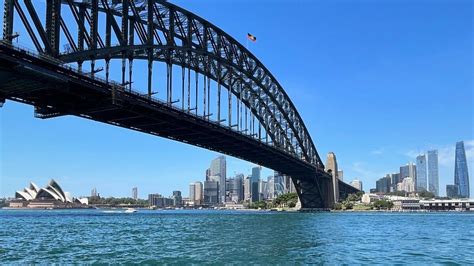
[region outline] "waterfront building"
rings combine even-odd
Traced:
[[[450,184],[446,185],[446,194],[448,198],[458,198],[459,196],[459,189],[458,185],[448,185]]]
[[[472,199],[450,199],[448,200],[422,200],[420,201],[420,205],[422,210],[433,211],[474,211],[474,200]]]
[[[138,189],[137,187],[133,187],[132,190],[132,198],[135,200],[139,199],[138,198]]]
[[[398,199],[392,200],[393,205],[392,210],[395,211],[415,211],[420,210],[421,207],[419,199],[409,198],[402,198]]]
[[[469,178],[467,161],[465,152],[464,143],[465,142],[461,141],[456,143],[455,158],[455,165],[454,182],[458,187],[458,194],[460,198],[469,198],[470,196]]]
[[[416,176],[417,174],[416,182],[416,190],[419,191],[428,191],[427,178],[427,174],[426,155],[422,154],[416,157]]]
[[[385,177],[383,177],[376,181],[376,191],[380,193],[389,193],[390,191],[391,183],[392,183],[390,175],[386,174],[388,175]]]
[[[369,193],[365,193],[365,195],[364,193],[361,199],[361,202],[364,204],[370,204],[371,200],[370,194]]]
[[[160,208],[164,208],[173,206],[174,202],[173,199],[164,197],[160,194],[149,194],[148,197],[149,205],[155,207]]]
[[[432,192],[435,196],[439,196],[439,182],[438,161],[438,151],[436,150],[430,150],[432,151],[428,151],[428,180],[429,184],[428,188],[430,192]]]
[[[173,206],[177,207],[181,207],[182,205],[182,198],[181,191],[173,191],[173,197],[172,195],[173,202]]]
[[[339,195],[338,180],[337,173],[338,175],[338,170],[336,156],[333,152],[329,152],[327,155],[326,167],[326,171],[332,175],[333,193],[334,198],[335,202],[339,202]]]
[[[210,174],[209,180],[212,181],[217,181],[219,187],[218,191],[219,195],[219,200],[218,198],[219,203],[224,203],[225,201],[226,183],[226,161],[225,156],[218,156],[217,158],[211,161],[210,169],[209,176]]]
[[[205,181],[204,184],[204,204],[211,205],[217,205],[219,202],[219,182],[215,181]]]
[[[244,181],[244,201],[250,201],[251,199],[251,178],[249,175]]]
[[[57,182],[52,178],[47,185],[47,186],[43,188],[39,188],[35,183],[31,182],[29,187],[25,187],[22,191],[16,191],[15,195],[15,199],[11,201],[10,207],[14,207],[43,208],[71,208],[82,207],[82,205],[88,205],[88,199],[86,198],[79,199],[79,198],[76,199],[71,196],[69,192],[65,192]]]
[[[361,181],[356,178],[357,179],[355,179],[352,181],[351,181],[350,185],[357,189],[361,191],[363,190],[362,181]]]

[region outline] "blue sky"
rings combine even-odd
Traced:
[[[474,193],[474,174],[473,5],[471,1],[450,0],[440,1],[403,0],[395,1],[349,0],[323,1],[205,1],[171,1],[207,19],[245,44],[247,31],[258,38],[249,48],[277,78],[293,101],[305,122],[320,154],[325,159],[327,152],[334,151],[347,181],[358,178],[363,182],[365,191],[374,186],[377,179],[388,173],[398,172],[399,166],[414,160],[416,155],[429,149],[438,149],[440,157],[440,194],[445,195],[445,185],[453,182],[455,141],[465,140],[471,178],[471,194]],[[8,101],[0,111],[0,197],[10,196],[33,180],[41,186],[53,177],[75,196],[88,195],[94,186],[102,196],[130,196],[132,186],[138,186],[140,197],[145,198],[148,193],[161,193],[168,196],[175,188],[187,195],[189,182],[204,179],[205,170],[217,153],[173,141],[73,117],[63,117],[47,120],[34,119],[32,107]],[[235,172],[250,173],[251,163],[227,157],[229,177]],[[266,169],[264,177],[272,173]],[[26,38],[20,43],[28,45]]]

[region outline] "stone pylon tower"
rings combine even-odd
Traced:
[[[339,195],[338,176],[338,170],[336,156],[333,152],[329,152],[327,156],[326,166],[326,170],[327,172],[331,172],[332,178],[332,184],[334,196],[334,201],[337,202],[339,201]]]

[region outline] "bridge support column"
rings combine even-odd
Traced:
[[[301,211],[326,211],[332,209],[334,206],[334,201],[332,179],[317,177],[315,176],[314,178],[302,179],[292,178],[294,184],[301,204]]]

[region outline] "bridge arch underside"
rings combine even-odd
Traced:
[[[164,1],[118,1],[92,0],[85,3],[68,0],[53,0],[46,3],[46,30],[33,23],[37,33],[28,31],[40,56],[24,54],[7,45],[2,45],[2,58],[0,98],[6,98],[34,105],[37,118],[48,118],[69,114],[172,139],[230,155],[268,167],[291,176],[298,191],[303,207],[312,208],[328,208],[332,201],[327,195],[327,174],[309,134],[295,107],[278,82],[260,61],[234,39],[212,24],[189,12]],[[5,0],[5,10],[13,10],[12,4],[18,13],[29,13],[32,18],[38,17],[30,1]],[[13,20],[4,15],[4,41],[11,44],[13,29]],[[166,91],[159,91],[158,98],[155,91],[157,76],[165,80]],[[145,62],[147,72],[132,69],[138,62]],[[146,78],[143,88],[137,88],[135,81]],[[159,72],[154,62],[160,62],[166,67]],[[99,67],[105,74],[105,80],[98,77]],[[71,19],[65,20],[60,16],[67,16],[68,11]],[[28,24],[23,14],[21,22]],[[211,102],[211,90],[214,94]]]

